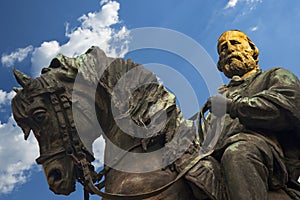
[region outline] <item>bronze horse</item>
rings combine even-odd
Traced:
[[[70,58],[60,55],[53,59],[49,67],[43,69],[40,77],[34,79],[15,69],[14,74],[22,89],[16,89],[17,94],[12,101],[12,107],[15,120],[22,129],[26,140],[31,130],[32,130],[39,143],[40,157],[36,159],[37,163],[42,165],[50,188],[54,193],[67,195],[74,191],[76,179],[83,184],[87,192],[99,193],[91,183],[99,181],[102,176],[94,172],[94,168],[91,163],[94,159],[92,151],[92,142],[102,134],[106,140],[104,168],[101,173],[105,175],[105,191],[112,194],[103,198],[122,199],[139,199],[143,198],[154,199],[178,200],[195,199],[189,186],[182,178],[163,191],[158,189],[173,181],[178,174],[171,165],[176,159],[189,150],[199,148],[199,143],[195,142],[196,132],[193,122],[184,119],[180,110],[176,105],[175,96],[166,90],[162,84],[158,83],[155,75],[141,66],[129,60],[108,58],[98,47],[93,47],[84,54],[76,58]],[[142,195],[138,196],[134,194],[152,193],[148,196]]]

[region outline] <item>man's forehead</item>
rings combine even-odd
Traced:
[[[247,35],[242,32],[238,31],[228,31],[224,33],[220,36],[220,37],[218,41],[218,45],[226,41],[231,40],[236,40],[240,41],[243,40],[247,41],[248,39],[247,40]]]

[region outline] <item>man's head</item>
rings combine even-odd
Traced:
[[[251,71],[258,69],[258,59],[259,51],[255,44],[250,40],[246,34],[241,31],[237,30],[232,30],[224,32],[219,38],[217,48],[219,56],[218,69],[225,74],[228,78],[232,78],[235,75],[242,76]]]

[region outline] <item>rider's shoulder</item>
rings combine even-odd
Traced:
[[[292,72],[291,71],[286,69],[282,67],[273,67],[275,68],[271,68],[267,70],[262,73],[263,75],[272,77],[276,78],[275,77],[279,78],[284,79],[296,80],[299,81],[297,76]]]

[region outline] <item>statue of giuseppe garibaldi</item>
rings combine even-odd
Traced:
[[[191,183],[194,192],[199,199],[204,199],[203,192],[211,199],[247,200],[252,199],[262,200],[270,198],[269,191],[282,191],[293,199],[300,199],[300,186],[297,180],[300,174],[300,82],[294,74],[282,68],[273,68],[263,72],[258,65],[259,50],[244,32],[237,30],[230,30],[222,34],[218,39],[217,50],[219,55],[218,70],[231,80],[227,85],[223,85],[219,89],[220,94],[210,97],[206,103],[211,113],[207,118],[207,122],[212,126],[223,116],[223,126],[214,151],[211,155],[199,162],[186,176]],[[179,172],[184,159],[177,161],[177,168]],[[199,192],[200,187],[203,191]]]

